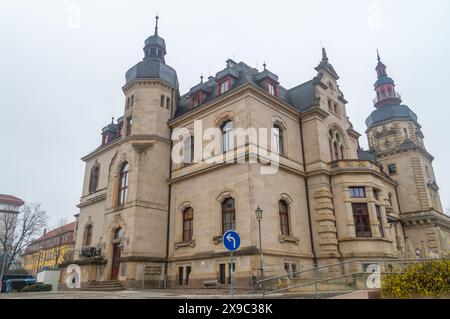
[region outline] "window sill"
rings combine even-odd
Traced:
[[[213,236],[213,242],[214,244],[218,244],[221,243],[223,238],[221,237],[224,237],[220,235],[218,236]]]
[[[297,237],[291,236],[279,235],[279,242],[282,243],[287,242],[294,243],[294,244],[298,245],[299,242],[299,238]]]
[[[195,247],[195,239],[188,241],[176,242],[174,245],[176,250],[177,249],[184,247]]]

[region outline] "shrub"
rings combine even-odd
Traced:
[[[35,284],[26,286],[19,291],[22,292],[34,292],[47,291],[51,291],[52,289],[52,285],[50,284],[37,283]]]
[[[444,261],[435,261],[419,262],[412,264],[401,270],[395,268],[393,274],[383,274],[382,278],[381,291],[382,298],[406,298],[429,297],[434,297],[450,295],[450,260]]]

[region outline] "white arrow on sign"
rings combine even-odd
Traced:
[[[236,241],[234,237],[232,236],[230,235],[232,234],[228,234],[226,238],[228,241],[233,241],[233,248],[236,248]]]

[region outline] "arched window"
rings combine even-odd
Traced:
[[[190,206],[183,211],[183,241],[191,241],[193,237],[193,210]]]
[[[289,222],[288,205],[284,200],[280,200],[279,203],[279,209],[280,227],[281,235],[285,236],[289,236],[290,232],[289,231]]]
[[[335,160],[344,159],[346,155],[345,154],[345,147],[344,136],[335,129],[330,129],[329,132],[329,139],[331,156],[331,160]]]
[[[233,198],[226,198],[222,203],[222,229],[223,233],[224,233],[229,230],[234,230],[236,229],[235,208],[235,202]]]
[[[273,133],[274,142],[275,150],[277,153],[283,155],[284,153],[284,142],[283,129],[278,124],[274,124],[273,127],[274,128]]]
[[[93,228],[92,224],[88,224],[85,228],[84,233],[84,246],[90,246],[92,241],[92,234]]]
[[[100,170],[100,165],[97,164],[92,167],[90,175],[89,188],[89,193],[93,193],[97,191],[98,186]]]
[[[223,123],[221,127],[222,135],[222,152],[226,152],[231,150],[233,146],[233,123],[231,120],[227,120],[227,121]]]
[[[122,166],[122,168],[120,172],[120,178],[119,191],[118,195],[119,195],[118,199],[118,203],[119,205],[123,205],[125,203],[127,195],[128,190],[129,176],[129,165],[126,161]]]

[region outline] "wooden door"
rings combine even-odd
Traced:
[[[111,280],[117,280],[118,278],[119,271],[120,267],[120,257],[121,251],[120,244],[114,244],[113,247],[112,269],[111,272]]]

